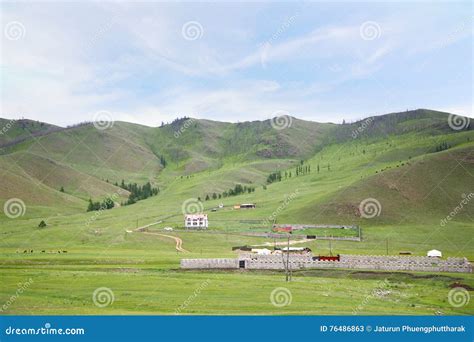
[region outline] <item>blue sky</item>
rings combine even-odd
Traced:
[[[64,3],[26,3],[2,3],[1,74],[1,117],[12,118],[24,117],[64,125],[93,120],[98,112],[107,111],[113,119],[155,126],[183,115],[222,121],[264,120],[285,112],[303,119],[324,122],[350,121],[373,115],[418,108],[438,109],[472,117],[473,80],[472,75],[473,12],[471,3],[394,2],[390,3],[268,3],[188,3],[148,2]]]

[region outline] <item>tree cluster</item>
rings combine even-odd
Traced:
[[[242,184],[236,184],[234,187],[226,191],[225,191],[221,194],[214,193],[210,196],[209,194],[206,195],[205,200],[216,199],[224,197],[224,198],[232,196],[236,196],[242,194],[249,193],[249,194],[255,191],[255,187],[245,186],[240,185]],[[197,198],[200,200],[200,197]]]
[[[122,205],[128,205],[133,204],[140,200],[146,199],[153,196],[157,195],[159,192],[159,188],[152,186],[150,182],[148,182],[142,186],[141,186],[136,183],[125,183],[123,179],[120,185],[116,184],[114,185],[119,186],[123,189],[128,190],[130,193],[128,200]]]
[[[452,147],[446,142],[444,142],[436,146],[436,152],[440,152],[448,149]]]
[[[100,202],[95,202],[90,199],[89,200],[87,211],[87,212],[94,211],[105,210],[112,209],[115,205],[114,201],[110,198],[109,197]]]

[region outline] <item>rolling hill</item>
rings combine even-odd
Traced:
[[[290,127],[277,130],[271,120],[240,123],[225,123],[206,120],[182,119],[156,128],[120,122],[105,130],[97,130],[90,122],[76,127],[42,132],[33,137],[25,135],[22,129],[12,129],[0,155],[0,205],[16,198],[24,202],[23,212],[16,218],[0,215],[1,300],[6,302],[26,276],[34,280],[34,285],[7,309],[7,314],[171,314],[203,281],[210,284],[195,303],[182,312],[195,314],[350,314],[384,279],[389,281],[390,294],[383,298],[372,298],[361,314],[473,314],[473,302],[459,308],[448,305],[447,296],[453,285],[461,283],[474,288],[473,274],[392,273],[321,270],[295,272],[293,282],[287,283],[279,272],[195,272],[179,270],[180,258],[235,258],[234,246],[272,244],[274,240],[254,235],[271,231],[271,224],[353,224],[362,226],[362,242],[313,240],[303,243],[316,254],[397,255],[401,252],[419,256],[434,248],[441,250],[444,257],[466,257],[473,260],[474,131],[472,124],[456,130],[449,125],[449,114],[426,110],[417,110],[380,116],[343,124],[321,124],[292,118]],[[158,195],[109,210],[86,212],[89,197],[96,202],[124,190],[114,184],[122,181],[143,184],[148,181],[161,189]],[[183,216],[188,204],[209,214],[209,231],[183,231]],[[292,306],[277,308],[267,302],[273,288],[287,286],[295,296]],[[89,300],[94,290],[104,286],[112,289],[116,297],[115,304],[99,309]],[[239,203],[256,203],[256,210],[234,210],[233,206]],[[228,195],[237,183],[250,189],[236,196]],[[174,238],[180,238],[187,253],[176,251]],[[345,231],[323,230],[325,235],[337,236]],[[147,225],[150,235],[134,231]],[[123,191],[117,202],[126,200],[128,193]],[[363,203],[370,203],[372,209],[365,211]],[[43,219],[47,227],[38,227]],[[170,226],[174,231],[161,231]]]
[[[3,138],[4,143],[0,157],[0,172],[15,179],[16,187],[11,189],[4,185],[0,198],[7,200],[17,193],[26,196],[32,189],[36,189],[30,204],[54,207],[54,211],[61,211],[56,204],[58,199],[65,196],[77,206],[85,206],[88,199],[102,199],[120,190],[114,184],[123,181],[143,184],[148,181],[160,188],[164,194],[174,193],[190,197],[205,197],[214,193],[220,194],[239,183],[257,188],[265,185],[268,175],[273,171],[288,172],[303,160],[314,169],[302,184],[308,192],[308,203],[287,212],[310,221],[318,218],[316,208],[329,208],[319,211],[333,220],[353,220],[361,194],[376,194],[390,202],[395,202],[392,215],[387,208],[386,222],[400,219],[402,210],[397,207],[419,208],[420,214],[431,205],[422,197],[433,184],[422,182],[430,172],[435,172],[431,178],[433,182],[451,167],[460,165],[457,176],[447,188],[448,195],[454,201],[441,201],[434,196],[433,202],[443,202],[445,211],[459,196],[450,193],[450,189],[458,190],[468,184],[473,171],[471,159],[473,131],[472,124],[459,131],[449,127],[449,114],[422,109],[373,117],[349,124],[318,123],[289,118],[288,127],[275,127],[276,122],[271,120],[239,123],[227,123],[186,118],[155,128],[121,122],[117,122],[108,130],[100,130],[87,123],[64,129],[52,125],[26,120],[1,120],[10,127]],[[328,177],[341,184],[330,188],[325,196],[315,198],[311,193],[318,193],[318,183]],[[281,184],[271,184],[270,189],[286,188]],[[449,147],[446,151],[436,153],[445,143]],[[359,178],[348,176],[353,173],[362,173]],[[120,197],[125,200],[129,192],[123,192]],[[62,187],[65,193],[57,193]],[[161,201],[159,196],[152,201]]]

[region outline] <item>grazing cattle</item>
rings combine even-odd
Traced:
[[[63,251],[61,252],[66,253],[68,252],[63,250]]]
[[[24,250],[23,253],[27,253],[27,250]]]
[[[42,250],[41,253],[45,253],[45,250]]]

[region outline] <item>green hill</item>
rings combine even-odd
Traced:
[[[349,314],[383,282],[388,284],[390,293],[382,298],[370,297],[362,314],[473,314],[473,301],[461,307],[450,306],[446,298],[453,285],[461,283],[468,288],[474,287],[473,274],[446,274],[318,270],[295,272],[291,283],[285,283],[283,274],[276,272],[211,272],[179,270],[179,259],[236,257],[233,246],[273,244],[275,239],[256,237],[255,233],[270,232],[273,224],[355,224],[361,226],[362,242],[313,240],[303,243],[316,254],[384,254],[397,255],[401,252],[422,255],[434,248],[441,250],[444,257],[466,257],[473,261],[472,237],[474,233],[473,218],[474,133],[472,124],[457,131],[449,126],[449,114],[425,110],[384,115],[346,124],[314,123],[293,118],[290,127],[275,130],[270,120],[240,123],[224,123],[206,120],[184,119],[156,128],[120,122],[105,130],[98,130],[91,124],[41,133],[32,138],[17,132],[9,138],[22,137],[4,146],[0,155],[0,206],[14,198],[24,202],[23,215],[16,218],[0,215],[1,302],[6,302],[25,278],[31,277],[35,283],[7,309],[6,314],[171,314],[204,282],[210,284],[183,314]],[[123,181],[142,185],[148,181],[161,189],[158,195],[109,210],[86,212],[88,198],[98,201],[120,190],[114,183]],[[188,202],[202,208],[209,218],[209,230],[204,232],[183,231],[183,213]],[[279,309],[268,302],[271,290],[283,285],[293,292],[293,305]],[[91,295],[98,287],[110,287],[115,295],[115,304],[99,309],[91,303]],[[322,229],[317,234],[332,236],[346,236],[354,232],[337,229]],[[236,210],[234,204],[255,203],[256,209]],[[186,252],[176,252],[174,237],[182,239]],[[149,224],[149,232],[165,235],[144,234],[133,230]],[[371,203],[373,211],[361,209],[363,203]],[[246,190],[232,194],[238,183]],[[125,201],[128,192],[115,201]],[[38,227],[43,219],[47,227]]]

